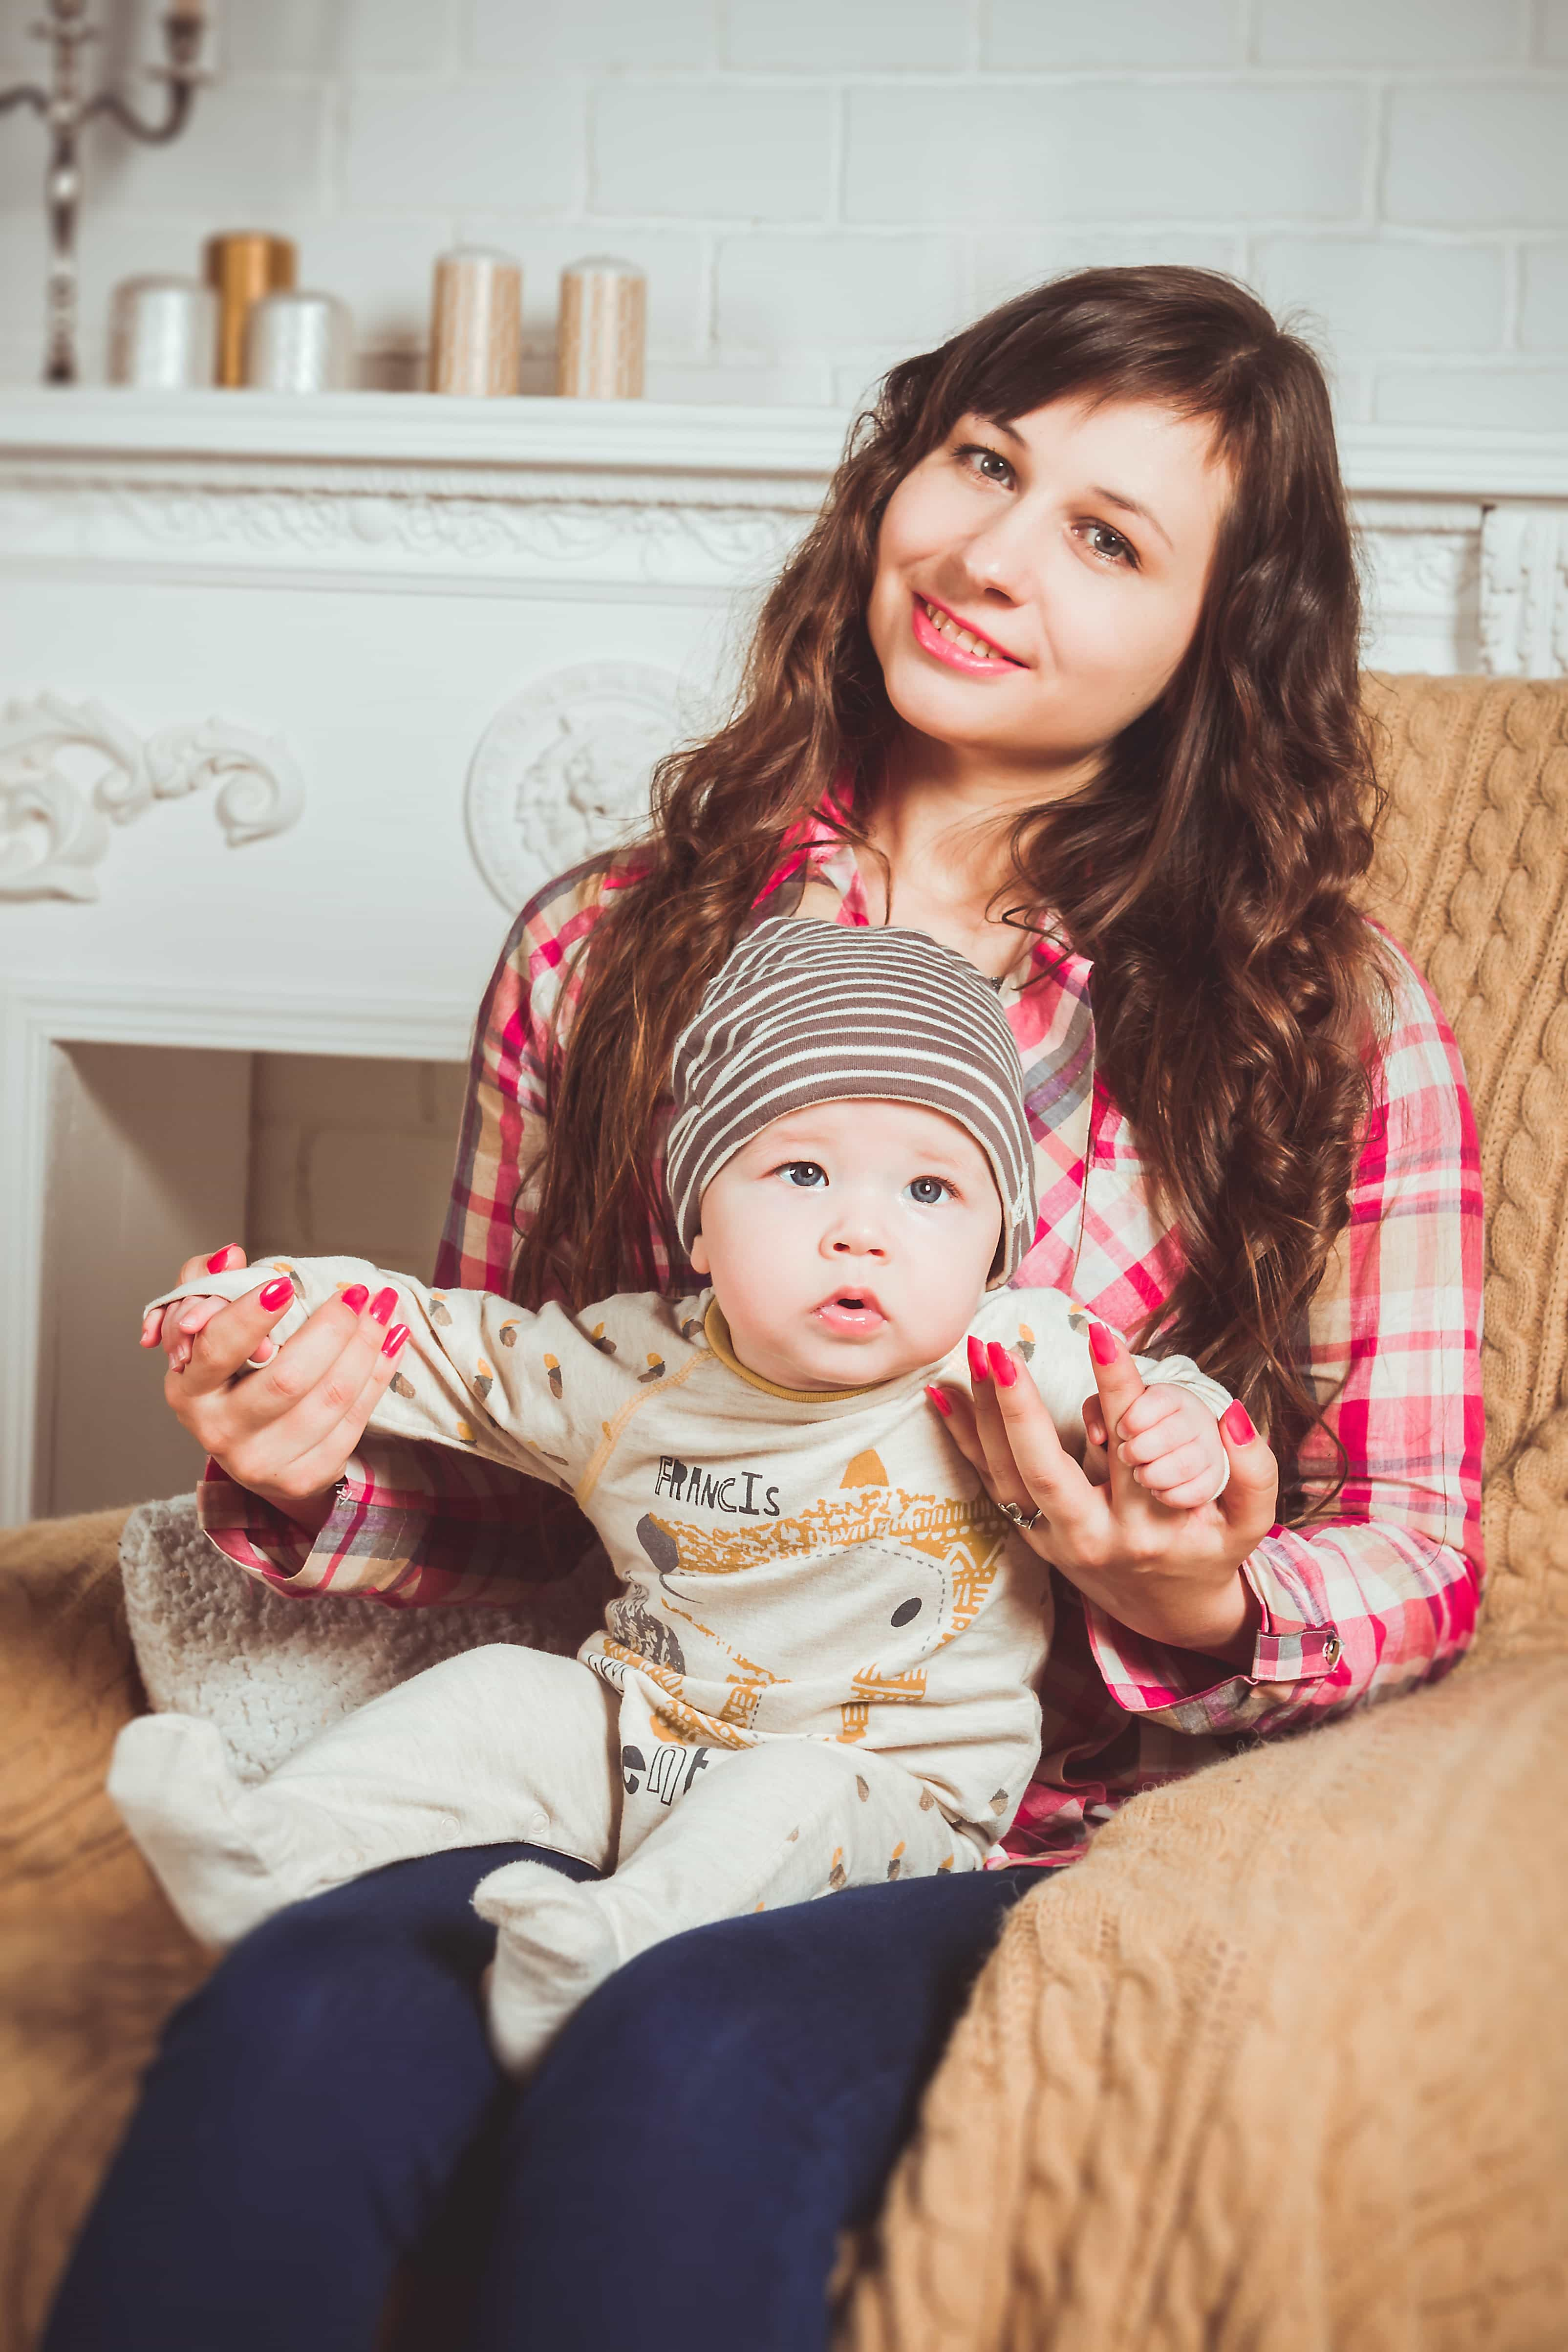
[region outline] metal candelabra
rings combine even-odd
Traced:
[[[44,191],[51,240],[47,288],[47,329],[44,382],[65,384],[78,381],[76,229],[82,186],[78,145],[84,127],[98,115],[109,115],[135,139],[152,145],[171,142],[184,126],[203,75],[199,61],[205,20],[205,0],[172,0],[162,20],[167,63],[149,69],[150,77],[165,84],[163,118],[145,121],[119,92],[106,89],[86,98],[82,90],[81,51],[101,37],[86,20],[87,0],[46,0],[47,16],[31,31],[51,46],[50,85],[23,84],[0,92],[0,113],[26,105],[45,119],[51,139]]]

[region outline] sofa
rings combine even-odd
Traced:
[[[1072,1872],[1017,1906],[933,2082],[876,2224],[844,2249],[834,2288],[843,2352],[1541,2352],[1568,2344],[1568,2042],[1559,1954],[1568,1917],[1568,683],[1371,677],[1366,681],[1389,803],[1367,904],[1423,964],[1454,1022],[1474,1089],[1488,1202],[1486,1610],[1475,1651],[1446,1683],[1300,1737],[1259,1747],[1126,1806]],[[102,1790],[112,1738],[144,1700],[127,1630],[117,1550],[122,1512],[12,1529],[0,1548],[0,2352],[33,2345],[71,2239],[122,2126],[162,2019],[211,1964],[177,1926]],[[384,2341],[413,2352],[440,2335],[392,2309]]]

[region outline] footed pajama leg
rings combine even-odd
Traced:
[[[616,1698],[586,1665],[518,1645],[493,1644],[446,1661],[415,1676],[317,1735],[261,1782],[248,1786],[235,1777],[214,1724],[174,1714],[137,1717],[119,1735],[108,1787],[183,1924],[203,1941],[227,1946],[280,1910],[394,1861],[472,1846],[526,1840],[603,1868],[614,1851],[620,1803]]]
[[[525,2080],[570,2014],[621,1965],[681,1929],[861,1886],[977,1868],[984,1857],[978,1842],[953,1828],[922,1783],[882,1757],[824,1741],[780,1739],[723,1755],[659,1818],[628,1801],[618,1865],[612,1878],[592,1885],[573,1886],[530,1861],[508,1865],[481,1883],[475,1906],[501,1931],[487,1995],[492,2046],[504,2067]]]

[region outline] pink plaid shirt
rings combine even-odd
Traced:
[[[1443,1675],[1472,1637],[1482,1579],[1479,1501],[1483,1420],[1479,1370],[1483,1213],[1475,1133],[1458,1048],[1421,976],[1400,956],[1394,1024],[1354,1188],[1350,1225],[1311,1310],[1305,1354],[1349,1468],[1334,1504],[1302,1528],[1275,1528],[1243,1566],[1262,1613],[1248,1672],[1134,1635],[1056,1578],[1056,1636],[1041,1681],[1043,1755],[1006,1845],[1010,1858],[1056,1864],[1080,1853],[1095,1827],[1132,1794],[1228,1753],[1239,1740],[1321,1721]],[[567,1573],[588,1531],[568,1502],[542,1486],[445,1450],[369,1438],[350,1463],[331,1516],[314,1542],[209,1464],[201,1496],[204,1524],[230,1559],[279,1590],[364,1596],[399,1606],[507,1603],[525,1582]],[[1087,961],[1044,941],[1001,997],[1019,1047],[1036,1156],[1040,1222],[1017,1282],[1066,1290],[1116,1329],[1134,1330],[1167,1295],[1181,1264],[1179,1240],[1148,1197],[1134,1136],[1096,1077]],[[540,1142],[553,1014],[568,1024],[580,989],[580,950],[617,877],[597,865],[564,877],[528,905],[512,930],[481,1009],[448,1220],[434,1270],[438,1285],[506,1290],[528,1200],[524,1176]],[[837,890],[841,921],[868,920],[853,851],[810,827],[764,897],[767,912],[787,911],[808,877]],[[1304,1464],[1309,1491],[1326,1491],[1335,1457],[1321,1437]],[[660,1265],[674,1288],[688,1270]]]

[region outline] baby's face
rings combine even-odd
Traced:
[[[976,1141],[956,1121],[923,1107],[883,1100],[831,1101],[779,1119],[750,1141],[721,1169],[704,1192],[692,1265],[710,1278],[739,1357],[750,1369],[787,1388],[835,1390],[887,1381],[942,1359],[962,1336],[982,1297],[1001,1233],[1001,1207],[988,1162]]]

